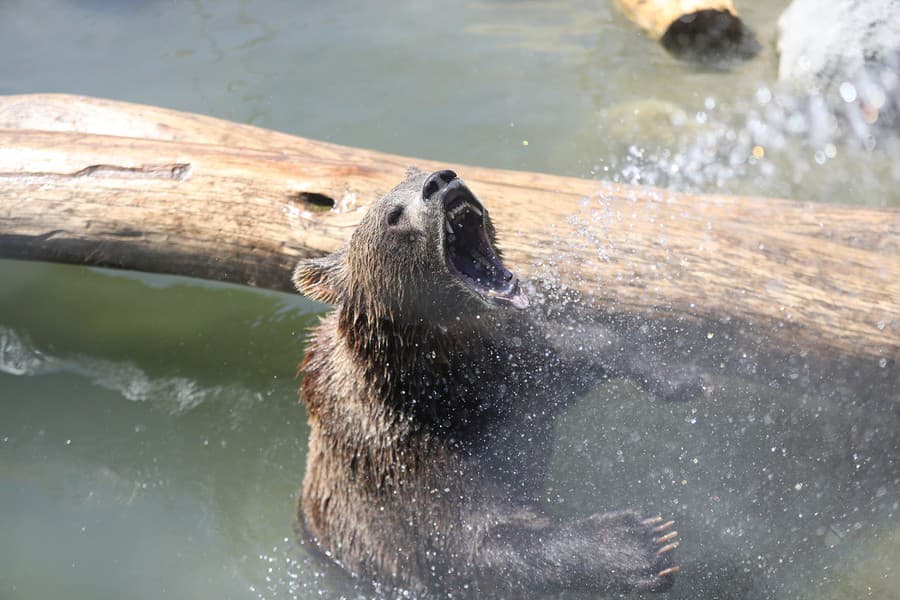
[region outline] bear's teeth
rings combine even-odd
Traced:
[[[446,232],[453,235],[454,231],[449,221],[445,220],[445,222],[444,220]]]
[[[480,217],[483,216],[483,212],[481,209],[474,205],[469,205],[468,208],[474,212]]]

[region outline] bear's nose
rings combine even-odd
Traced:
[[[422,193],[423,200],[427,201],[438,192],[457,177],[456,173],[451,170],[441,170],[433,173],[428,177],[424,183]]]

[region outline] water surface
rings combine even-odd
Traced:
[[[82,0],[9,0],[0,5],[0,93],[66,92],[108,97],[194,111],[331,141],[439,160],[669,186],[674,189],[768,195],[881,206],[900,206],[900,176],[890,134],[880,132],[872,149],[859,139],[815,140],[779,107],[773,48],[774,23],[784,2],[765,0],[740,6],[764,47],[758,59],[722,72],[675,61],[602,1],[418,3],[133,0],[114,3]],[[295,544],[292,528],[297,490],[303,475],[307,430],[294,376],[307,330],[324,308],[300,298],[190,280],[29,263],[0,262],[0,597],[5,598],[260,598],[357,596],[370,593]],[[669,598],[897,598],[900,542],[897,396],[872,398],[850,385],[821,397],[721,378],[715,397],[681,405],[661,405],[621,381],[602,387],[563,419],[547,499],[553,510],[565,517],[632,505],[678,518],[684,573]]]

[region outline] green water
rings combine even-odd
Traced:
[[[0,597],[250,597],[249,587],[264,570],[259,556],[290,536],[297,485],[303,471],[306,429],[304,411],[298,406],[295,373],[304,333],[322,307],[299,297],[159,276],[117,276],[98,271],[58,265],[29,265],[0,261],[0,277],[5,283],[0,299],[0,314],[11,327],[0,325],[0,352],[6,373],[0,372],[0,518]]]
[[[674,61],[603,2],[356,3],[6,0],[0,4],[0,93],[68,92],[116,98],[199,112],[336,142],[449,161],[619,180],[664,183],[678,189],[789,196],[825,201],[900,206],[896,154],[837,143],[835,156],[819,164],[813,144],[772,134],[764,161],[734,163],[717,151],[727,130],[740,137],[777,122],[758,101],[760,87],[774,88],[773,26],[783,2],[767,0],[740,6],[764,45],[760,58],[722,73]],[[190,280],[7,261],[0,263],[0,598],[219,598],[350,597],[369,593],[295,544],[292,527],[297,489],[303,475],[307,429],[294,378],[306,331],[324,308],[300,298]],[[683,574],[669,598],[897,598],[900,422],[894,398],[866,398],[850,386],[823,400],[722,379],[717,396],[684,405],[660,405],[618,382],[598,390],[562,421],[547,501],[563,516],[634,505],[672,515],[679,520]]]

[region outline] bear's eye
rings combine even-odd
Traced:
[[[387,217],[387,222],[389,226],[395,226],[399,221],[405,209],[401,206],[395,206],[390,212]]]

